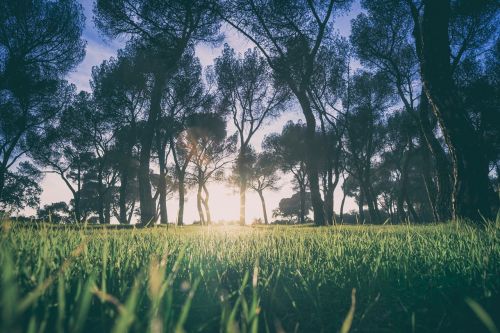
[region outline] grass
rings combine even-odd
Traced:
[[[318,228],[310,227],[195,227],[116,230],[85,228],[22,227],[13,223],[3,223],[0,251],[1,278],[0,287],[1,332],[250,332],[350,332],[421,332],[430,331],[453,332],[497,332],[500,322],[500,226],[491,226],[482,230],[454,224],[423,226],[342,226]]]

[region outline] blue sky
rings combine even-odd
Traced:
[[[82,36],[87,42],[85,58],[73,72],[68,76],[68,80],[76,85],[79,90],[90,90],[89,83],[92,67],[111,57],[116,55],[117,50],[124,46],[125,40],[116,39],[112,40],[101,35],[94,25],[92,12],[93,0],[79,0],[83,7],[86,20],[86,25]],[[235,189],[222,185],[210,185],[212,217],[216,220],[228,220],[237,219],[239,215],[239,198]],[[48,174],[42,183],[43,191],[41,199],[41,205],[59,201],[69,201],[71,194],[59,177],[53,174]],[[252,140],[252,144],[258,148],[265,135],[274,132],[279,132],[284,124],[289,120],[298,120],[302,118],[299,110],[290,110],[277,119],[263,127]],[[268,214],[270,217],[273,209],[277,208],[280,198],[289,197],[293,194],[289,177],[283,177],[280,191],[265,194],[268,208]],[[335,19],[335,27],[341,35],[348,36],[350,32],[350,20],[360,12],[359,4],[357,0],[348,14]],[[224,29],[225,41],[238,52],[243,52],[254,45],[241,36],[228,29]],[[196,53],[204,67],[212,64],[214,58],[221,54],[222,46],[216,48],[206,45],[197,45]],[[250,192],[247,196],[247,219],[251,221],[262,216],[260,202],[257,196]],[[194,200],[188,191],[188,200],[186,204],[185,216],[188,223],[198,218]],[[169,216],[172,220],[176,215],[177,209],[177,198],[175,197],[168,202]],[[342,195],[339,189],[335,194],[335,207],[338,209]],[[346,210],[354,209],[355,205],[351,199],[346,201]]]

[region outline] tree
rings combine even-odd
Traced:
[[[224,170],[228,164],[233,162],[233,155],[236,150],[237,134],[227,137],[226,124],[223,118],[219,115],[212,113],[206,113],[204,114],[199,114],[196,120],[196,126],[192,123],[188,131],[188,139],[191,145],[194,147],[195,153],[192,159],[192,167],[189,175],[191,179],[197,186],[197,206],[201,224],[212,224],[209,204],[209,193],[207,185],[213,178],[220,180],[223,178]]]
[[[166,176],[168,154],[172,154],[175,175],[179,196],[179,206],[177,224],[183,225],[184,203],[186,174],[191,160],[195,153],[194,149],[187,140],[186,131],[191,125],[197,124],[197,113],[204,113],[212,107],[213,99],[202,80],[202,69],[198,58],[194,57],[194,50],[190,49],[183,57],[177,71],[165,88],[162,114],[156,128],[156,142],[160,168],[160,212],[166,212],[166,206],[162,208],[165,203],[165,185],[164,180]],[[160,218],[165,221],[165,217]]]
[[[43,132],[44,125],[54,118],[61,109],[56,104],[62,100],[51,96],[60,92],[62,84],[58,81],[83,59],[85,43],[81,38],[84,21],[82,6],[71,0],[65,0],[56,2],[43,0],[27,0],[17,1],[5,0],[0,5],[0,201],[4,201],[3,195],[8,175],[11,181],[23,175],[11,170],[31,147],[30,138]]]
[[[434,133],[434,121],[431,117],[426,97],[419,84],[418,59],[410,37],[412,26],[411,18],[406,13],[406,7],[399,5],[385,5],[379,2],[363,2],[363,7],[368,10],[368,14],[359,14],[352,24],[352,33],[350,38],[355,50],[363,65],[375,70],[383,72],[389,79],[404,106],[405,111],[414,119],[418,120],[421,140],[427,144],[428,152],[432,155],[435,168],[436,179],[435,186],[430,173],[424,177],[428,188],[435,187],[435,191],[429,191],[429,201],[433,203],[435,221],[441,221],[448,220],[451,216],[451,166],[447,154]]]
[[[97,202],[100,206],[99,211],[101,223],[105,223],[105,208],[109,205],[105,199],[106,193],[115,179],[114,171],[110,169],[108,154],[113,137],[108,128],[105,117],[97,108],[90,94],[85,92],[80,92],[73,100],[70,106],[64,109],[58,121],[46,129],[44,135],[39,137],[40,146],[30,153],[34,160],[41,166],[49,169],[48,171],[59,175],[73,195],[76,222],[82,221],[80,196],[84,181],[97,183],[98,191]],[[109,175],[108,184],[104,183]]]
[[[390,87],[384,75],[379,73],[375,74],[364,72],[359,72],[353,77],[352,92],[352,97],[353,103],[350,111],[346,118],[345,147],[346,171],[357,180],[360,188],[360,192],[358,200],[360,207],[360,217],[364,219],[362,207],[364,202],[368,205],[371,223],[379,223],[381,220],[377,204],[377,196],[373,189],[372,182],[372,171],[376,156],[382,148],[384,136],[383,114],[391,104],[393,100],[393,95]]]
[[[94,100],[100,109],[107,114],[114,137],[113,144],[110,150],[110,157],[112,165],[119,173],[120,183],[118,204],[119,208],[119,222],[124,224],[129,223],[136,196],[133,190],[134,185],[137,181],[137,175],[139,160],[139,142],[140,124],[144,119],[148,103],[148,88],[147,75],[142,73],[133,49],[128,48],[118,51],[118,57],[105,61],[99,66],[93,67],[91,85]]]
[[[289,198],[284,198],[280,200],[278,209],[274,214],[279,215],[286,217],[290,217],[297,216],[297,222],[300,223],[300,216],[303,211],[303,206],[300,193],[296,193]],[[311,209],[312,207],[310,193],[306,193],[305,199],[305,210],[308,214]]]
[[[38,219],[45,221],[57,223],[60,223],[69,216],[70,210],[66,202],[55,202],[55,203],[44,205],[43,208],[38,209],[37,214]]]
[[[261,2],[241,0],[227,1],[225,7],[218,10],[219,15],[231,26],[253,42],[265,58],[272,69],[277,81],[291,91],[299,103],[306,121],[307,168],[314,214],[315,223],[319,225],[325,224],[324,207],[319,188],[319,168],[317,158],[319,154],[316,139],[316,120],[311,103],[311,81],[318,52],[325,41],[333,30],[332,22],[335,15],[349,8],[350,1],[336,1],[332,0],[316,2],[312,1],[267,1]]]
[[[225,45],[222,55],[215,60],[215,72],[218,91],[220,95],[220,108],[228,111],[238,132],[239,144],[239,149],[237,162],[240,196],[240,214],[239,221],[241,225],[245,225],[245,211],[246,191],[248,184],[249,167],[245,162],[250,149],[251,139],[266,121],[278,115],[283,109],[288,98],[287,92],[280,88],[273,88],[271,71],[264,58],[259,55],[257,49],[248,49],[242,58],[237,57],[233,49]]]
[[[0,209],[3,211],[12,210],[17,211],[29,207],[34,208],[38,206],[40,201],[40,195],[42,191],[41,187],[39,185],[43,175],[35,166],[27,161],[23,161],[19,163],[15,172],[8,171],[5,176],[5,180],[2,200],[0,204]]]
[[[305,165],[307,159],[305,139],[306,129],[302,123],[294,123],[290,121],[283,127],[281,134],[271,134],[266,136],[262,144],[264,151],[271,155],[273,155],[282,172],[287,173],[291,172],[293,175],[293,180],[294,186],[299,193],[300,205],[299,223],[305,223],[306,209],[306,192],[308,184]]]
[[[453,194],[452,198],[453,218],[466,218],[479,222],[485,217],[492,217],[490,194],[488,161],[480,145],[480,139],[462,105],[456,84],[453,79],[453,71],[467,52],[474,54],[482,48],[495,33],[498,25],[497,4],[493,1],[473,1],[454,2],[452,6],[450,1],[423,1],[419,3],[407,0],[413,23],[413,32],[416,51],[419,61],[423,88],[435,114],[449,150],[453,167]]]
[[[265,225],[269,224],[266,207],[265,200],[263,195],[265,190],[278,190],[278,184],[279,178],[277,174],[278,167],[276,159],[271,155],[266,153],[262,153],[257,156],[256,161],[252,168],[252,172],[250,176],[250,186],[253,190],[257,192],[261,201]]]
[[[209,1],[195,1],[173,0],[162,1],[148,0],[123,0],[115,1],[97,0],[94,9],[96,25],[104,32],[111,37],[124,36],[130,37],[129,45],[137,50],[145,73],[150,74],[151,80],[150,103],[145,128],[140,138],[141,147],[139,171],[138,176],[140,188],[141,224],[148,224],[156,219],[156,210],[151,191],[150,176],[150,165],[151,153],[156,124],[161,114],[161,107],[166,84],[176,72],[185,51],[193,46],[198,42],[216,42],[220,39],[218,33],[219,25],[218,20],[213,14],[209,7]]]

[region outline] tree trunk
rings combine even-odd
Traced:
[[[185,194],[184,178],[184,174],[178,174],[179,189],[178,190],[179,194],[178,213],[177,224],[178,226],[182,226],[184,225],[183,220],[184,214]]]
[[[300,201],[300,211],[299,222],[300,224],[304,224],[305,223],[305,219],[306,193],[305,185],[304,183],[299,181],[299,185]]]
[[[246,222],[245,220],[246,218],[246,194],[247,184],[246,179],[240,179],[240,212],[239,221],[240,225],[244,226]]]
[[[122,224],[127,224],[127,215],[126,198],[127,194],[128,176],[128,171],[124,170],[122,170],[120,174],[120,178],[119,199],[119,223]]]
[[[202,205],[202,183],[198,184],[197,199],[197,207],[199,215],[201,225],[205,225],[206,223]]]
[[[422,142],[420,148],[422,152],[423,163],[423,167],[421,171],[422,177],[425,187],[428,200],[429,207],[431,208],[433,219],[434,222],[439,222],[439,215],[437,209],[436,200],[437,194],[436,187],[432,178],[430,166],[431,165],[430,156],[430,152],[427,146],[422,145]]]
[[[208,225],[212,224],[211,215],[209,205],[209,193],[205,183],[203,186],[203,188],[205,196],[202,200],[205,209],[206,221],[207,225]]]
[[[347,194],[344,190],[343,195],[343,197],[341,203],[340,210],[340,214],[339,214],[341,222],[343,223],[343,216],[345,200],[347,196]]]
[[[269,224],[268,219],[266,208],[265,200],[263,195],[263,191],[257,191],[261,200],[262,208],[263,210],[264,222],[267,226]]]
[[[151,94],[151,99],[149,112],[147,122],[144,130],[141,136],[141,149],[139,163],[140,161],[138,172],[139,190],[141,217],[141,224],[147,225],[156,219],[156,210],[151,191],[150,174],[150,165],[151,151],[155,126],[161,111],[161,105],[162,93],[166,79],[164,74],[155,74],[154,85]]]
[[[452,176],[451,167],[447,157],[446,153],[438,140],[434,135],[432,126],[429,120],[429,110],[430,106],[424,90],[422,90],[419,108],[419,117],[421,130],[427,144],[428,148],[434,159],[436,175],[436,189],[435,208],[437,221],[448,221],[451,217],[452,187],[451,175]]]
[[[158,188],[159,194],[160,218],[160,224],[168,224],[167,201],[167,186],[166,179],[167,175],[166,170],[166,155],[165,157],[166,149],[166,145],[159,145],[159,167],[160,171]]]
[[[360,185],[360,191],[358,201],[358,205],[359,217],[363,224],[365,219],[363,206],[364,202],[364,199],[365,195],[362,187],[360,182],[359,187]]]
[[[490,209],[489,192],[488,163],[479,143],[476,133],[460,103],[453,80],[450,62],[450,43],[448,34],[450,14],[450,1],[425,0],[421,26],[419,17],[414,10],[413,14],[415,25],[415,36],[420,63],[420,67],[423,87],[439,123],[449,149],[453,167],[453,180],[452,211],[454,219],[467,218],[482,223],[481,215],[491,219],[493,215]]]
[[[306,120],[306,134],[305,143],[307,148],[306,155],[307,161],[306,166],[310,190],[314,216],[314,221],[316,225],[324,225],[326,224],[323,201],[321,197],[319,185],[319,175],[318,158],[319,154],[318,147],[316,140],[316,124],[315,117],[306,93],[299,93],[297,96]]]

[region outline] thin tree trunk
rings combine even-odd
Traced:
[[[266,208],[265,200],[263,195],[263,191],[257,191],[261,200],[262,208],[263,210],[264,222],[267,226],[269,224],[268,219]]]
[[[306,199],[306,195],[305,184],[302,183],[304,182],[299,182],[300,203],[300,211],[299,222],[300,224],[304,224],[305,222],[305,213]]]
[[[212,224],[211,215],[209,205],[209,193],[205,183],[204,185],[203,183],[203,188],[205,196],[202,200],[205,210],[206,217],[206,221],[207,225],[208,225]]]
[[[158,188],[159,194],[160,220],[160,224],[168,224],[167,200],[167,186],[166,179],[167,175],[166,170],[166,145],[163,144],[158,147],[161,149],[158,149],[159,153],[159,167],[160,171]]]
[[[202,187],[201,182],[199,185],[198,183],[197,198],[197,207],[199,215],[201,225],[205,225],[206,223],[202,205]]]
[[[179,173],[178,175],[179,189],[178,188],[179,195],[178,212],[177,225],[180,226],[184,225],[183,219],[184,215],[185,194],[184,175],[184,174]]]
[[[246,180],[240,180],[240,212],[239,221],[240,225],[244,226],[246,222],[245,220],[246,218],[246,194],[247,184]]]
[[[120,179],[119,200],[119,223],[122,224],[126,224],[127,222],[127,215],[126,198],[127,194],[128,176],[128,171],[124,170],[120,173]]]
[[[340,220],[343,224],[343,216],[345,200],[347,196],[347,194],[344,190],[343,195],[343,197],[341,202],[340,211],[340,215],[339,213],[340,219]]]

